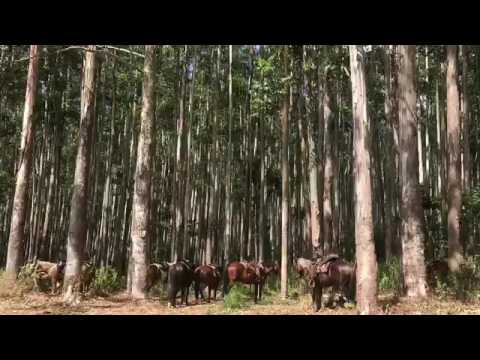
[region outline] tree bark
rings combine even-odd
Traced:
[[[88,187],[92,140],[92,128],[95,122],[94,113],[95,82],[96,66],[95,55],[96,57],[96,45],[89,45],[85,54],[81,98],[81,112],[78,149],[77,153],[72,197],[70,211],[70,223],[68,231],[67,250],[67,261],[65,273],[64,288],[65,295],[63,300],[67,303],[72,303],[77,301],[77,291],[74,291],[74,284],[78,279],[81,269],[81,262],[83,259],[87,233],[87,225]]]
[[[367,111],[367,100],[364,55],[362,46],[350,45],[350,68],[352,87],[354,127],[354,147],[355,211],[355,236],[357,267],[356,273],[357,287],[356,291],[358,307],[358,312],[363,315],[375,313],[377,309],[377,265],[373,235],[372,202],[372,189],[370,171],[370,147],[371,141],[369,132],[370,126]]]
[[[463,98],[463,191],[468,194],[470,192],[472,181],[472,168],[471,139],[470,137],[471,127],[470,92],[469,87],[470,56],[470,48],[467,44],[462,46],[463,76],[462,88]],[[466,245],[468,251],[473,250],[474,246],[473,227],[469,224],[464,224],[464,232],[466,235],[467,244]]]
[[[405,292],[408,298],[422,298],[426,296],[423,220],[423,211],[421,193],[419,183],[417,136],[416,103],[417,99],[415,82],[416,76],[416,64],[415,60],[416,52],[415,46],[402,44],[399,48],[399,127],[400,153],[400,160],[401,206],[401,216],[402,226],[401,230],[402,246],[402,266]]]
[[[289,219],[289,175],[288,152],[289,128],[288,116],[289,110],[289,99],[288,88],[286,85],[285,88],[286,94],[284,94],[280,116],[281,120],[282,145],[281,156],[282,178],[282,207],[281,230],[281,298],[286,299],[288,295],[288,272],[287,268],[288,258],[288,241]],[[284,45],[283,52],[284,72],[285,76],[288,75],[288,47]]]
[[[335,122],[334,115],[332,110],[331,89],[328,74],[325,75],[324,95],[324,122],[325,126],[324,135],[325,142],[324,159],[324,177],[323,200],[323,235],[324,253],[327,254],[332,250],[333,232],[332,198],[334,167],[333,159]]]
[[[34,113],[37,96],[39,49],[39,45],[31,45],[30,50],[30,59],[27,78],[26,92],[23,119],[20,150],[18,155],[20,156],[16,181],[15,191],[7,252],[6,273],[14,279],[23,261],[24,229],[26,218],[28,202],[28,186],[31,178],[32,166],[34,126]]]
[[[448,240],[448,261],[450,270],[453,272],[459,271],[459,267],[463,261],[463,247],[460,241],[460,220],[462,201],[460,171],[461,173],[460,130],[460,118],[458,81],[457,54],[458,47],[450,44],[447,48],[447,136],[448,158]]]
[[[133,200],[132,213],[132,226],[131,230],[132,244],[133,273],[132,280],[132,297],[135,299],[145,299],[145,295],[147,263],[147,254],[150,234],[149,221],[151,185],[152,169],[152,155],[154,152],[152,148],[152,143],[154,135],[155,89],[155,45],[145,45],[145,52],[144,76],[143,93],[143,103],[141,117],[141,128],[139,136]]]
[[[228,93],[228,102],[229,106],[228,111],[228,138],[227,151],[226,170],[225,193],[225,228],[224,239],[225,243],[224,252],[224,261],[227,262],[229,261],[232,229],[231,228],[231,180],[231,172],[232,150],[232,118],[233,114],[232,93],[232,56],[233,46],[229,44],[229,69],[228,84],[229,88]]]
[[[395,164],[395,155],[394,151],[389,151],[389,149],[393,149],[393,145],[392,106],[391,67],[391,57],[390,50],[386,46],[385,51],[385,112],[387,123],[387,138],[385,142],[387,145],[387,150],[385,154],[385,163],[384,167],[385,183],[385,255],[386,261],[390,260],[393,254],[393,226],[394,208],[394,191],[393,187],[395,183],[395,178],[392,179],[396,173]]]

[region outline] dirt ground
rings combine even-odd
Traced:
[[[231,312],[225,310],[221,298],[210,304],[206,303],[198,304],[192,299],[192,303],[188,306],[179,306],[174,309],[169,309],[164,300],[157,297],[142,301],[132,301],[124,293],[106,298],[98,297],[85,299],[77,306],[63,306],[61,296],[53,296],[45,294],[32,293],[21,297],[0,299],[0,315],[7,315],[142,315],[356,315],[355,308],[323,308],[316,314],[311,311],[310,304],[310,298],[306,295],[294,300],[283,301],[278,298],[270,299],[269,304],[257,304],[249,303],[246,308]],[[426,302],[416,303],[410,303],[387,294],[383,294],[378,298],[384,314],[403,315],[480,315],[480,301],[466,303],[450,300],[442,300],[431,296]]]

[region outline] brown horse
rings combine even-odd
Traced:
[[[226,295],[234,283],[241,283],[255,286],[254,301],[257,304],[257,300],[261,300],[263,286],[268,275],[272,273],[278,273],[278,266],[276,263],[273,265],[269,265],[262,263],[233,261],[228,265],[225,272],[224,289],[224,296]]]
[[[340,291],[349,300],[355,301],[356,271],[356,264],[352,266],[352,265],[339,258],[339,256],[332,254],[319,261],[313,263],[308,272],[308,281],[309,285],[312,289],[312,305],[316,313],[321,307],[321,301],[323,288],[333,287],[335,292]]]
[[[212,265],[204,265],[196,268],[194,275],[194,279],[195,295],[197,302],[200,294],[203,300],[205,300],[204,294],[202,289],[200,288],[203,283],[208,289],[208,301],[210,304],[211,298],[211,292],[213,289],[214,295],[214,300],[216,300],[216,295],[221,278],[221,272],[218,266]]]
[[[145,292],[149,292],[151,288],[155,286],[162,278],[162,272],[167,273],[169,268],[168,264],[164,263],[159,264],[157,263],[153,263],[148,266],[147,270],[146,285]]]

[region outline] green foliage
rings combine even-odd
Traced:
[[[32,291],[34,284],[33,277],[30,268],[23,267],[17,279],[10,277],[8,277],[4,271],[0,271],[0,298],[4,298],[21,297],[27,293]]]
[[[121,289],[122,285],[122,279],[118,273],[114,268],[106,266],[101,268],[96,271],[95,278],[93,283],[93,287],[96,293],[104,293],[111,294]]]
[[[239,310],[248,306],[247,303],[251,298],[251,295],[248,288],[241,284],[234,284],[227,295],[225,296],[224,301],[224,307],[226,311],[234,311]]]
[[[480,257],[471,257],[466,259],[464,263],[461,266],[459,272],[450,276],[450,280],[455,297],[460,300],[465,301],[470,299],[474,297],[478,292],[480,284]]]
[[[35,269],[35,265],[32,263],[28,263],[20,269],[19,274],[17,280],[17,284],[18,284],[27,291],[31,291],[34,287],[34,279],[36,276]]]
[[[442,216],[441,197],[430,197],[429,190],[426,186],[421,186],[420,190],[422,194],[422,203],[425,211],[426,221],[425,223],[426,227],[426,239],[431,240],[426,242],[427,248],[427,256],[439,258],[446,256],[448,245],[447,228],[445,220]],[[429,248],[429,246],[433,246],[433,248]]]
[[[462,205],[462,218],[461,220],[463,224],[471,224],[480,214],[480,186],[478,186],[463,194]]]
[[[379,267],[378,280],[379,278],[379,289],[382,291],[393,291],[397,294],[401,293],[402,285],[402,271],[401,266],[400,259],[395,257],[391,259],[386,263],[380,264]]]
[[[441,298],[445,299],[451,297],[463,301],[467,301],[476,298],[480,295],[480,257],[477,256],[466,258],[464,263],[460,266],[460,270],[456,274],[449,273],[445,279],[437,279],[434,288],[437,295]]]

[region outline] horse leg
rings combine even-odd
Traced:
[[[254,302],[256,305],[257,301],[258,289],[258,284],[255,284],[254,287]]]
[[[182,290],[180,294],[180,306],[183,305],[183,300],[185,297],[185,289],[186,288],[182,287]]]
[[[321,309],[322,307],[323,288],[320,285],[317,293],[317,297],[318,307],[317,311]]]
[[[208,303],[212,302],[211,301],[211,287],[209,284],[208,289]]]
[[[51,294],[54,295],[55,295],[56,291],[56,281],[52,279],[51,282]]]
[[[315,286],[312,290],[312,309],[314,312],[318,312],[319,309],[318,304],[318,296],[317,298],[318,289],[316,285]]]
[[[188,301],[189,291],[189,287],[190,287],[189,285],[186,289],[185,304],[187,307],[188,305]]]

